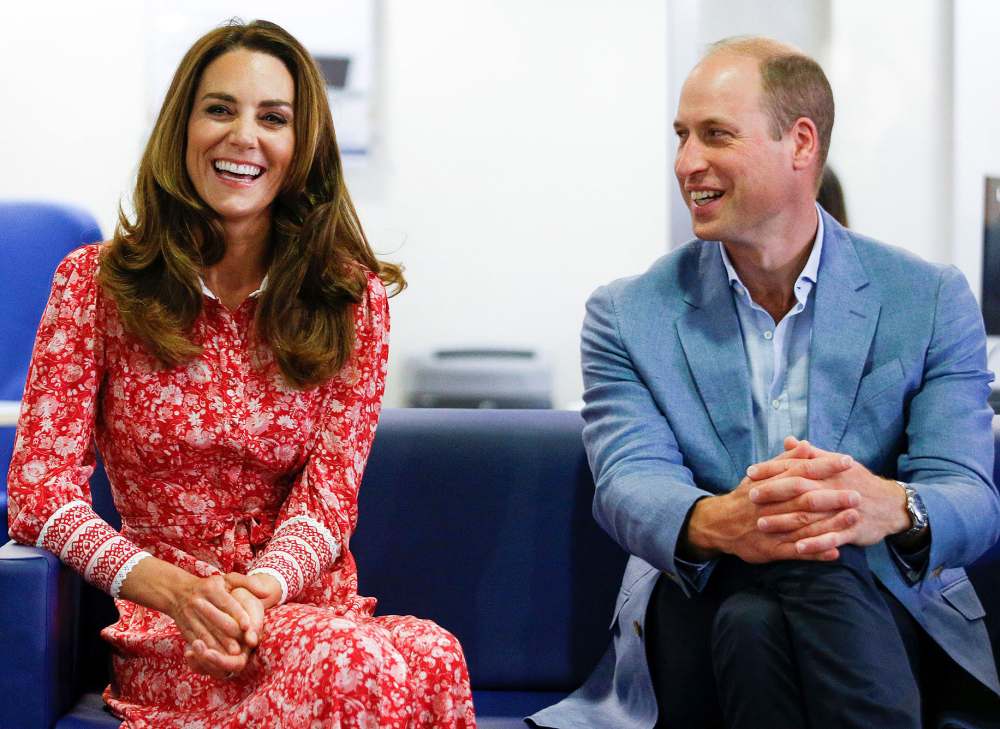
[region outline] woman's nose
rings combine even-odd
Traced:
[[[255,119],[241,115],[234,119],[229,131],[229,141],[236,146],[243,148],[250,148],[256,145],[256,126]]]

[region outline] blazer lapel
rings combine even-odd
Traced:
[[[676,320],[675,324],[686,359],[702,400],[718,435],[732,461],[738,480],[753,461],[753,417],[749,372],[739,322],[721,255],[717,243],[703,242],[697,276],[684,298],[691,308]]]
[[[851,240],[843,228],[824,213],[825,232],[822,255],[815,292],[814,320],[810,352],[808,405],[809,439],[821,448],[835,451],[842,440],[868,356],[880,313],[880,304],[874,293]]]

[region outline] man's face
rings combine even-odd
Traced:
[[[678,139],[675,172],[685,201],[691,213],[694,233],[700,239],[751,243],[767,241],[768,235],[781,230],[780,214],[789,208],[801,179],[794,174],[792,163],[794,146],[787,134],[777,141],[773,137],[770,119],[762,107],[758,61],[752,58],[720,52],[702,61],[691,73],[684,85],[674,126]]]

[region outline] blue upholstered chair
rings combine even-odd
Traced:
[[[59,204],[39,202],[0,202],[0,326],[0,345],[4,349],[0,361],[0,412],[9,413],[13,408],[8,404],[21,399],[36,330],[45,306],[55,268],[65,255],[80,245],[101,240],[101,231],[92,216],[79,209]],[[0,422],[0,522],[6,535],[7,513],[6,475],[13,444],[15,430],[13,424]]]
[[[359,527],[350,544],[358,562],[361,593],[379,597],[379,614],[412,614],[433,619],[459,637],[468,661],[481,729],[524,728],[519,718],[554,701],[580,684],[607,646],[608,624],[625,561],[623,553],[597,526],[591,515],[593,487],[580,436],[582,421],[578,413],[556,411],[384,410],[361,491]],[[108,653],[96,633],[117,618],[110,598],[85,585],[50,553],[10,543],[0,550],[0,595],[18,598],[0,600],[0,629],[4,650],[0,657],[0,726],[4,729],[76,729],[118,726],[96,694],[108,681]],[[96,509],[107,518],[117,520],[102,472],[91,479]]]

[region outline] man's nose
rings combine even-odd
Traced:
[[[704,170],[707,165],[703,147],[696,138],[689,138],[678,148],[675,160],[675,172],[679,180],[683,180]]]

